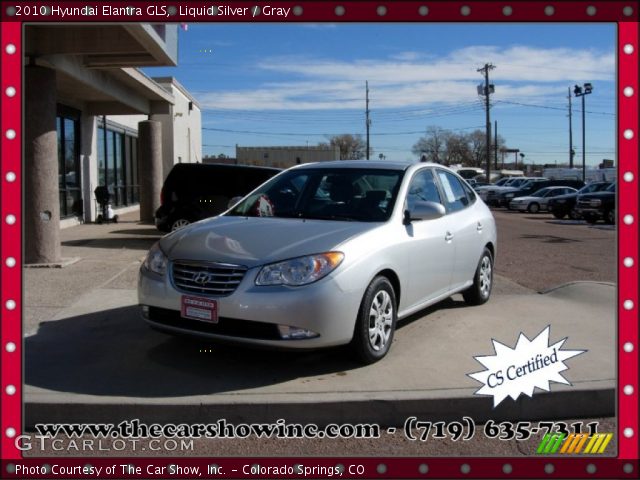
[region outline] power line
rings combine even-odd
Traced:
[[[565,107],[555,107],[535,104],[531,104],[509,101],[503,100],[499,100],[494,103],[502,103],[530,107],[547,109],[567,111]],[[615,116],[615,113],[605,112],[601,112],[585,111],[585,113],[605,115]]]

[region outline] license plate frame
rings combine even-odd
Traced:
[[[218,307],[217,300],[201,297],[183,295],[181,298],[181,317],[187,319],[199,321],[212,324],[217,324],[219,320],[218,315]]]

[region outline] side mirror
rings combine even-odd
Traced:
[[[445,215],[446,211],[443,205],[439,203],[428,201],[418,201],[409,209],[405,210],[404,215],[404,224],[408,225],[413,221],[430,220],[439,218]]]
[[[229,209],[237,204],[243,197],[241,196],[235,196],[230,199],[227,206],[227,209]]]

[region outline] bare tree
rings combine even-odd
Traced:
[[[329,145],[332,147],[338,146],[340,153],[340,160],[357,160],[365,158],[366,154],[366,145],[361,136],[359,135],[344,134],[340,135],[336,135],[329,138]],[[321,143],[318,145],[328,145],[325,143]]]
[[[468,165],[472,160],[472,155],[468,135],[464,134],[447,131],[445,137],[445,165],[458,164]]]
[[[472,165],[477,167],[484,168],[486,161],[486,132],[482,130],[476,130],[468,134],[470,147],[472,155]],[[498,146],[498,153],[506,144],[506,140],[500,135],[497,136]],[[494,140],[492,137],[491,159],[493,164],[495,148],[493,144]]]
[[[428,161],[438,163],[442,163],[444,155],[445,143],[447,131],[437,126],[430,126],[427,127],[425,136],[421,137],[412,148],[412,152],[419,157],[425,156]]]

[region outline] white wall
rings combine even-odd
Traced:
[[[201,112],[194,102],[191,110],[189,110],[190,99],[178,88],[174,84],[162,83],[163,87],[169,89],[174,97],[174,104],[169,115],[153,115],[151,119],[162,122],[163,166],[163,174],[165,179],[174,164],[202,162],[202,141]]]

